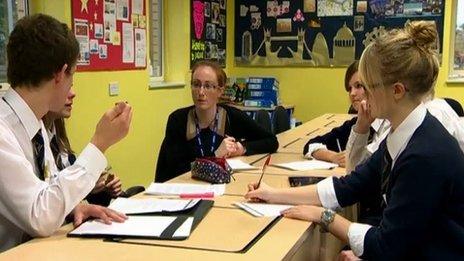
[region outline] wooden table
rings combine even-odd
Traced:
[[[276,260],[317,260],[324,259],[320,254],[321,241],[325,240],[326,236],[321,236],[313,224],[307,222],[282,218],[277,221],[271,228],[244,253],[235,253],[182,248],[178,247],[154,246],[105,242],[100,239],[69,238],[65,236],[72,228],[71,224],[64,226],[51,237],[39,239],[35,239],[0,254],[0,260],[135,260],[153,258],[171,260],[261,260],[265,259]],[[283,162],[302,159],[301,151],[305,141],[311,137],[322,133],[351,117],[346,115],[325,114],[296,128],[277,135],[280,143],[279,152],[273,155],[273,162]],[[236,208],[232,203],[244,200],[243,195],[247,192],[246,185],[259,179],[259,170],[245,171],[234,174],[235,180],[226,186],[226,192],[224,196],[215,198],[214,208],[224,208],[231,209]],[[288,187],[288,176],[293,175],[328,176],[345,174],[343,169],[318,171],[296,172],[270,166],[267,170],[264,181],[274,187]],[[203,240],[221,240],[225,243],[234,241],[234,234],[226,235],[215,234],[213,227],[210,231],[201,231],[210,235]],[[267,154],[240,157],[246,162],[260,167]],[[202,182],[191,180],[189,172],[170,181],[171,182]],[[234,225],[233,230],[237,233],[243,232],[246,226]],[[216,221],[229,225],[227,217],[221,217]],[[244,212],[243,215],[250,215]]]

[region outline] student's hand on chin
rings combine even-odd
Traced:
[[[315,206],[307,205],[299,205],[282,211],[281,213],[284,217],[296,219],[303,220],[311,222],[320,222],[320,218],[323,210],[323,208]]]
[[[128,217],[124,214],[102,206],[91,204],[80,203],[74,208],[72,212],[74,220],[73,224],[74,224],[75,228],[87,220],[87,219],[92,218],[100,219],[103,223],[107,224],[111,224],[112,221],[120,223],[124,222]]]
[[[374,120],[374,119],[371,115],[369,105],[368,105],[366,100],[362,100],[359,105],[358,110],[357,121],[355,125],[355,131],[360,134],[364,134],[368,132],[370,128],[370,126]]]

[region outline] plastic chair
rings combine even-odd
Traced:
[[[145,189],[143,186],[134,186],[127,189],[128,190],[123,191],[119,197],[121,197],[128,198],[133,196],[146,190]]]
[[[450,98],[444,98],[444,99],[457,114],[459,117],[463,117],[464,115],[464,111],[462,106],[457,100]]]
[[[275,134],[278,134],[285,131],[290,129],[290,119],[289,115],[287,111],[284,107],[278,105],[275,109],[272,121],[273,123],[273,129]]]
[[[269,114],[266,110],[260,110],[256,112],[255,119],[258,125],[265,129],[267,131],[271,133],[272,133],[272,127],[271,118]]]

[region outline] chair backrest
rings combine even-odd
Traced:
[[[464,115],[464,111],[462,106],[457,100],[450,98],[444,98],[444,99],[457,114],[459,117],[463,117]]]
[[[271,118],[268,111],[262,109],[262,110],[257,111],[255,116],[255,120],[259,126],[260,126],[269,132],[272,133],[272,129]]]
[[[284,107],[278,105],[275,109],[273,116],[272,123],[273,121],[273,129],[275,134],[278,134],[285,131],[290,129],[290,117],[287,111]]]

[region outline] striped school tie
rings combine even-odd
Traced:
[[[38,172],[39,170],[38,176],[41,180],[45,180],[45,174],[44,176],[45,166],[44,162],[45,163],[44,159],[45,155],[44,144],[44,140],[41,132],[41,128],[39,130],[32,140],[33,147],[35,160],[38,167]]]

